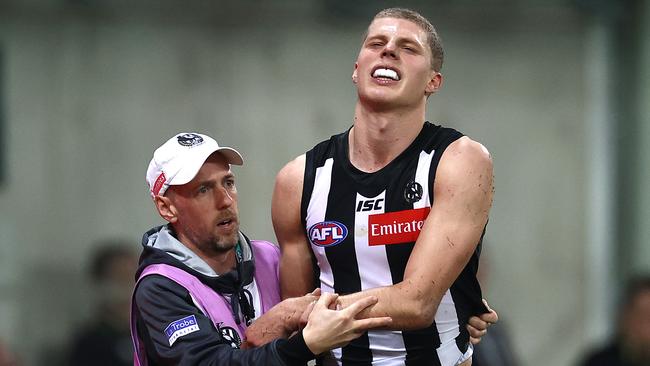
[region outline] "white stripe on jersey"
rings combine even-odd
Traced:
[[[416,170],[415,178],[415,182],[419,183],[422,186],[423,190],[422,198],[414,203],[414,209],[417,209],[426,207],[430,207],[429,192],[429,172],[432,160],[435,150],[433,150],[428,155],[425,151],[421,151],[419,157],[418,164]]]
[[[380,200],[384,204],[376,205],[371,210],[365,211],[355,211],[355,223],[354,238],[356,255],[358,267],[364,269],[360,272],[361,286],[361,290],[365,290],[382,286],[389,286],[393,284],[392,277],[389,269],[389,265],[385,247],[384,245],[368,246],[368,216],[371,214],[380,214],[385,212],[385,191],[382,191],[377,197],[365,197],[357,192],[356,199],[355,208],[360,208],[360,202],[376,201]]]
[[[459,360],[463,359],[463,354],[456,343],[455,338],[460,334],[459,327],[458,318],[454,301],[449,290],[447,290],[444,295],[435,315],[435,320],[440,339],[441,345],[437,350],[438,356],[442,365],[456,365]]]
[[[315,180],[314,186],[308,207],[306,221],[307,231],[313,224],[325,221],[325,216],[331,183],[332,170],[333,162],[333,158],[328,158],[325,162],[323,166],[316,169]],[[320,271],[321,290],[325,292],[334,292],[332,269],[325,254],[325,248],[311,245],[317,260]]]
[[[356,196],[355,209],[362,209],[355,211],[355,248],[358,268],[364,268],[360,273],[361,289],[365,290],[377,287],[394,285],[393,283],[385,247],[384,245],[368,246],[368,215],[373,214],[380,214],[385,212],[385,190],[375,197],[365,197],[357,192]],[[368,331],[369,344],[373,355],[373,364],[378,365],[390,358],[391,364],[404,364],[406,351],[401,331]],[[371,202],[374,204],[365,206],[365,202]],[[372,207],[366,211],[363,210]]]

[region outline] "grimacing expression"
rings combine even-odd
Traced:
[[[424,102],[427,95],[436,91],[440,86],[439,80],[440,74],[432,69],[431,64],[432,55],[427,40],[427,33],[416,24],[408,20],[396,18],[376,18],[368,28],[368,33],[361,47],[355,66],[353,74],[353,80],[358,86],[359,98],[367,101],[399,106],[407,106]]]
[[[193,179],[189,183],[179,186],[171,186],[168,195],[176,211],[175,219],[172,223],[181,242],[188,244],[205,253],[225,252],[233,248],[239,240],[239,224],[235,178],[226,159],[218,152],[212,154],[206,161]]]

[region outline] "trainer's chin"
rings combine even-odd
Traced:
[[[234,248],[237,243],[238,240],[229,238],[219,237],[213,244],[213,249],[218,252],[225,252],[229,251]]]
[[[219,250],[225,251],[232,249],[236,245],[239,240],[239,234],[238,225],[234,224],[227,230],[219,230],[216,237],[215,243]]]

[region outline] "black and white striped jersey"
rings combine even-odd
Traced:
[[[322,291],[347,294],[381,286],[388,286],[402,281],[406,265],[415,242],[433,201],[433,183],[440,158],[448,145],[463,135],[457,131],[426,122],[418,136],[409,147],[385,167],[375,173],[365,173],[355,168],[349,160],[348,149],[349,130],[320,143],[307,153],[301,207],[303,223],[320,271],[318,275]],[[333,355],[341,365],[454,365],[471,357],[472,350],[465,326],[470,316],[487,311],[481,301],[481,291],[476,276],[481,243],[459,277],[445,294],[435,316],[435,322],[427,328],[415,331],[371,331],[341,349],[334,350]]]

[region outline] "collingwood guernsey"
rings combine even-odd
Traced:
[[[460,132],[426,122],[418,136],[409,147],[385,167],[375,173],[365,173],[355,168],[349,161],[348,146],[349,130],[317,145],[307,153],[301,207],[302,220],[317,263],[321,289],[326,292],[335,292],[343,295],[381,286],[389,286],[402,281],[408,259],[433,202],[433,183],[440,158],[448,145],[462,136]],[[444,296],[437,310],[434,323],[424,329],[412,331],[371,331],[342,348],[333,350],[333,355],[340,365],[429,365],[452,366],[471,357],[472,351],[465,325],[470,317],[487,311],[482,302],[481,291],[476,277],[480,248],[480,242],[469,262]]]

